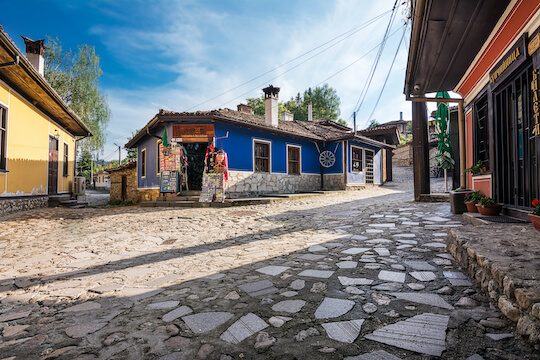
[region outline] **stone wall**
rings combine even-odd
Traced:
[[[39,208],[46,207],[48,204],[48,196],[43,196],[41,197],[18,198],[16,199],[4,198],[0,198],[0,217],[11,213]]]
[[[298,175],[258,173],[237,171],[229,171],[229,179],[225,189],[228,198],[250,197],[262,194],[277,193],[293,193],[315,191],[320,190],[320,174],[304,174]]]
[[[110,172],[111,183],[110,188],[110,201],[118,200],[122,200],[122,175],[127,177],[126,201],[130,201],[134,203],[139,203],[143,200],[147,200],[145,195],[146,193],[153,194],[149,200],[154,200],[159,194],[159,189],[143,190],[139,190],[137,187],[137,182],[136,167],[132,166],[133,167],[125,167]]]
[[[540,347],[540,270],[538,266],[540,259],[540,234],[530,225],[491,224],[479,226],[450,229],[447,239],[447,248],[457,262],[469,275],[472,279],[509,320],[516,324],[516,332],[520,335],[527,337],[531,344]]]
[[[393,150],[392,161],[393,164],[401,166],[412,166],[413,162],[413,156],[412,145],[413,144],[409,143],[397,147],[397,148]]]
[[[346,185],[344,179],[344,175],[342,174],[325,174],[324,177],[324,190],[344,190],[346,189]]]

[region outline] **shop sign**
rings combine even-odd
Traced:
[[[532,79],[531,86],[533,106],[533,112],[534,126],[532,134],[533,137],[536,137],[540,135],[540,106],[539,99],[540,95],[539,84],[539,69],[534,69],[532,73]]]
[[[535,37],[530,40],[528,46],[528,52],[529,56],[532,56],[540,46],[540,33],[537,33]]]
[[[521,64],[526,58],[525,33],[516,43],[512,49],[508,51],[501,61],[497,64],[489,74],[490,80],[490,84],[493,84],[505,77],[504,75],[509,74]]]
[[[173,138],[180,138],[182,142],[186,143],[201,142],[208,142],[213,140],[214,134],[214,124],[173,124]]]

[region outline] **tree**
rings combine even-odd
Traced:
[[[126,148],[124,149],[128,152],[127,153],[126,159],[136,159],[137,157],[137,149],[135,148]],[[139,133],[140,129],[138,129],[134,131],[128,139],[128,142],[137,134]]]
[[[102,93],[98,88],[99,78],[102,74],[99,57],[95,52],[95,47],[84,44],[78,47],[77,54],[70,50],[64,50],[59,40],[47,37],[47,49],[45,53],[45,77],[56,91],[91,130],[95,135],[81,141],[80,150],[89,151],[102,150],[105,142],[105,136],[104,131],[110,119],[110,111],[106,94]]]
[[[279,118],[281,118],[281,112],[287,111],[293,114],[296,121],[308,121],[308,103],[312,100],[313,119],[323,119],[335,121],[346,126],[346,122],[338,119],[340,112],[340,100],[336,90],[328,86],[328,84],[325,84],[321,87],[317,87],[314,89],[308,88],[303,94],[299,93],[288,101],[284,103],[278,102],[279,114]],[[259,115],[264,116],[265,112],[265,100],[263,95],[258,98],[250,98],[246,99],[247,105],[251,106],[255,115]]]
[[[325,84],[321,87],[316,87],[315,89],[309,88],[302,95],[299,93],[284,104],[288,111],[294,114],[294,120],[307,121],[308,117],[308,104],[310,100],[312,103],[312,111],[313,119],[322,119],[336,121],[337,123],[340,113],[340,100],[336,90],[328,86],[328,84]]]
[[[376,119],[372,119],[372,121],[371,119],[367,128],[369,129],[374,128],[380,126],[380,124]]]

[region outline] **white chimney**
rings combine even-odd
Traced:
[[[284,121],[293,121],[294,119],[294,115],[292,113],[285,111],[284,110],[281,114],[281,119]]]
[[[313,121],[312,106],[312,101],[309,101],[308,104],[308,121]]]
[[[26,47],[26,56],[29,61],[40,74],[44,76],[44,50],[48,48],[44,44],[44,40],[40,40],[34,41],[21,35],[25,43]]]
[[[269,126],[278,127],[278,94],[281,89],[270,85],[266,88],[262,89],[265,95],[265,123]]]

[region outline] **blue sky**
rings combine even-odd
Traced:
[[[3,9],[0,23],[19,48],[24,51],[21,35],[37,40],[48,36],[57,37],[65,48],[75,48],[81,44],[93,45],[100,57],[103,74],[100,80],[100,89],[107,94],[112,115],[107,131],[107,145],[98,158],[117,159],[114,143],[124,145],[132,132],[144,126],[161,108],[176,111],[208,110],[227,107],[233,109],[247,98],[260,96],[262,87],[272,84],[281,88],[280,99],[287,100],[299,92],[326,83],[336,89],[341,101],[341,118],[350,121],[375,58],[376,50],[368,52],[381,42],[390,17],[389,13],[313,58],[309,58],[335,42],[330,43],[286,65],[281,65],[392,9],[395,0],[281,1],[177,1],[167,0],[147,1],[99,0],[95,1],[35,0],[25,1],[0,0]],[[374,108],[373,118],[381,123],[398,119],[401,111],[406,119],[411,119],[411,104],[405,101],[403,90],[409,34],[408,30],[400,49],[381,100],[375,109],[375,103],[389,70],[400,40],[406,12],[402,4],[398,12],[388,41],[368,92],[357,117],[358,128],[365,127]],[[243,86],[238,86],[266,72],[267,74]],[[212,99],[229,90],[225,95]]]

